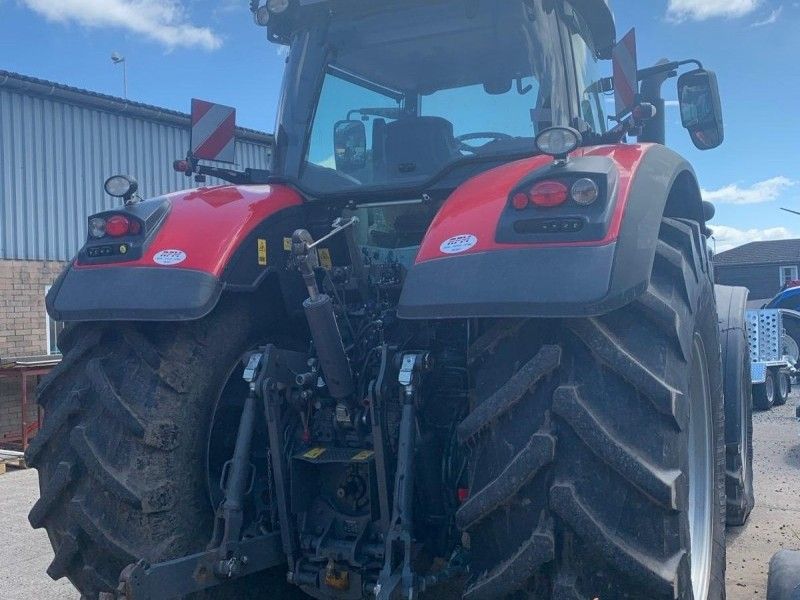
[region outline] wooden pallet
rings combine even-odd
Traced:
[[[8,469],[23,469],[27,468],[23,453],[7,450],[0,450],[0,475],[5,474]]]

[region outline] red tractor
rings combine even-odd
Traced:
[[[41,496],[29,516],[33,526],[46,528],[56,554],[48,574],[69,579],[86,599],[257,598],[382,599],[396,598],[721,599],[725,594],[725,523],[743,523],[753,505],[749,365],[744,328],[745,289],[715,288],[706,223],[712,216],[689,162],[665,147],[662,84],[690,64],[677,83],[683,121],[698,149],[712,149],[724,139],[717,78],[695,61],[667,62],[633,72],[632,100],[608,127],[605,110],[616,79],[597,76],[599,61],[616,56],[620,74],[626,67],[606,0],[270,0],[251,8],[272,42],[289,47],[271,171],[231,171],[189,159],[176,165],[186,173],[218,175],[233,183],[139,201],[132,179],[113,177],[105,188],[126,203],[89,218],[87,242],[47,295],[50,316],[70,323],[60,340],[65,359],[39,389],[46,422],[26,456],[39,471]]]

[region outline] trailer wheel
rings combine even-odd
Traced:
[[[208,493],[207,452],[215,407],[241,354],[265,334],[251,305],[242,298],[223,300],[209,317],[188,323],[110,323],[82,324],[68,328],[61,339],[64,360],[40,385],[39,401],[45,412],[44,426],[27,451],[28,463],[38,469],[41,496],[28,516],[33,527],[46,529],[56,555],[47,571],[53,579],[67,577],[86,599],[97,599],[100,593],[115,591],[121,570],[141,558],[154,563],[203,551],[209,540],[214,517]],[[248,599],[257,587],[263,597],[292,598],[282,573],[256,574],[257,583],[241,581],[200,596],[210,598]]]
[[[724,598],[725,546],[725,458],[723,402],[717,316],[702,235],[697,224],[664,218],[649,289],[636,303],[606,316],[563,321],[499,321],[478,338],[470,352],[477,405],[458,428],[459,439],[470,449],[470,495],[455,518],[470,544],[473,576],[464,595],[469,600],[527,597],[560,599],[615,598],[659,600]]]
[[[771,370],[767,368],[765,382],[761,384],[757,384],[753,386],[753,399],[755,408],[764,411],[768,411],[772,409],[775,404],[775,390],[776,386],[774,376]]]
[[[770,564],[767,596],[767,600],[800,600],[800,552],[796,552],[784,550],[779,552],[771,559]]]
[[[753,484],[753,448],[752,444],[753,428],[753,407],[751,377],[751,364],[745,317],[748,289],[715,285],[715,291],[719,320],[722,354],[725,413],[727,525],[740,526],[745,524],[755,504]]]
[[[780,371],[776,371],[775,376],[775,382],[774,405],[777,406],[782,406],[786,404],[788,400],[790,391],[790,386],[788,376],[787,374]]]

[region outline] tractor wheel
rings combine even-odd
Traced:
[[[86,599],[97,599],[101,593],[115,591],[122,568],[142,558],[153,564],[203,551],[210,539],[213,520],[207,465],[219,460],[210,456],[210,434],[230,381],[240,381],[241,371],[236,371],[240,356],[267,335],[252,307],[244,298],[224,299],[209,317],[188,323],[111,323],[81,324],[68,328],[61,338],[64,361],[40,384],[39,401],[45,412],[44,426],[27,451],[27,462],[38,469],[41,496],[28,517],[33,528],[45,527],[56,555],[47,571],[53,579],[67,577]],[[282,573],[258,574],[261,597],[290,598]],[[243,580],[232,585],[200,596],[204,598],[249,598]]]
[[[787,374],[780,371],[775,372],[775,385],[774,406],[784,406],[787,402],[789,397],[790,389],[789,379]]]
[[[775,379],[772,371],[768,369],[766,372],[766,376],[765,382],[761,384],[757,384],[753,386],[753,400],[755,408],[764,411],[768,411],[772,409],[775,404],[776,396],[776,388]]]
[[[715,286],[721,340],[725,405],[726,481],[727,510],[726,523],[731,526],[744,526],[755,504],[753,481],[753,407],[751,377],[751,364],[745,317],[748,290],[744,288]]]
[[[725,457],[723,401],[717,316],[702,235],[697,224],[663,219],[650,287],[637,302],[606,316],[557,322],[535,320],[496,323],[477,339],[470,352],[476,405],[458,427],[459,438],[470,450],[470,495],[455,518],[470,545],[473,577],[464,593],[467,600],[527,597],[586,600],[597,598],[721,600],[725,593]]]

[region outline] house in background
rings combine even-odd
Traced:
[[[747,287],[750,291],[749,307],[758,308],[774,296],[789,282],[794,282],[800,279],[800,239],[753,242],[715,255],[714,261],[717,284]]]

